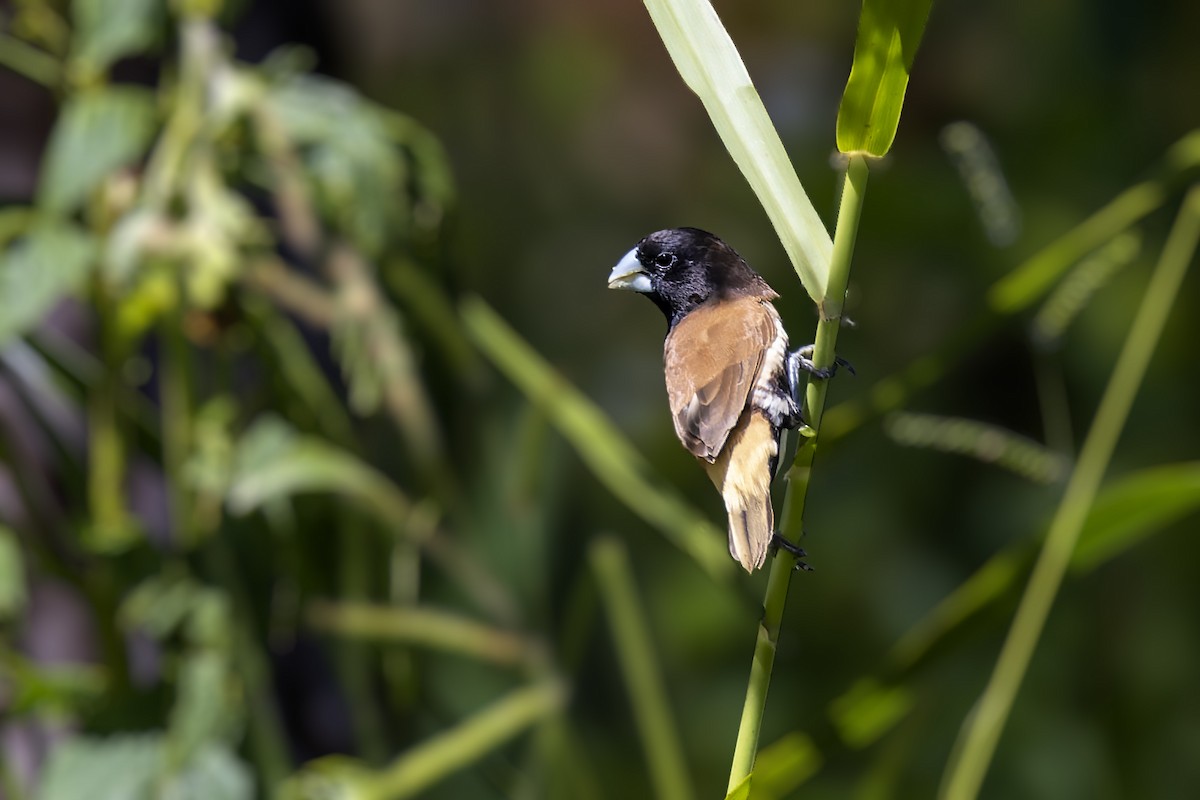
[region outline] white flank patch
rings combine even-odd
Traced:
[[[764,411],[774,424],[778,425],[780,420],[788,416],[792,406],[790,398],[779,395],[774,385],[778,376],[783,371],[789,342],[777,310],[767,302],[766,306],[774,322],[776,330],[776,337],[765,353],[753,394],[752,405]]]

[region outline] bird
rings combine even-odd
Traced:
[[[780,296],[733,248],[711,232],[683,226],[650,233],[619,260],[609,275],[608,287],[644,294],[664,313],[668,327],[664,343],[664,375],[674,429],[683,447],[699,460],[722,497],[728,517],[729,554],[749,573],[763,566],[770,549],[781,545],[801,558],[804,551],[776,534],[770,488],[780,454],[781,431],[802,425],[799,375],[802,370],[821,378],[831,377],[833,370],[818,370],[811,364],[812,345],[789,352],[789,339],[773,301]]]

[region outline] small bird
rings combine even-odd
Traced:
[[[664,347],[665,380],[675,431],[682,445],[700,461],[724,500],[728,518],[729,550],[748,573],[762,566],[773,542],[801,556],[803,552],[775,534],[770,487],[779,455],[781,431],[801,425],[799,373],[802,369],[821,377],[831,377],[832,370],[816,370],[811,363],[811,346],[789,353],[787,334],[771,301],[779,297],[733,248],[711,233],[694,228],[674,228],[649,234],[622,258],[609,275],[608,287],[643,293],[665,314],[668,324]]]

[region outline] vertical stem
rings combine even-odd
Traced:
[[[939,795],[947,800],[970,800],[977,796],[1076,544],[1081,529],[1091,507],[1169,313],[1200,238],[1200,186],[1189,191],[1173,227],[1119,357],[1057,511],[989,683],[959,737]]]
[[[216,584],[225,588],[233,606],[233,661],[247,704],[247,738],[249,751],[257,769],[264,796],[275,797],[278,788],[292,768],[286,735],[275,698],[276,694],[269,663],[263,649],[265,638],[256,630],[252,620],[254,604],[228,543],[218,532],[206,541],[201,551],[205,566]]]
[[[360,641],[347,640],[339,642],[337,660],[341,681],[350,700],[352,723],[359,750],[370,764],[382,764],[386,757],[387,747],[384,737],[384,725],[378,704],[373,696],[374,662],[375,650],[368,644]],[[373,553],[372,529],[359,511],[345,508],[341,515],[339,542],[339,597],[351,601],[365,601],[370,599],[371,571],[378,554]]]
[[[184,466],[191,447],[192,423],[190,362],[191,354],[182,329],[182,310],[178,308],[163,321],[160,329],[159,388],[161,406],[163,463],[166,478],[172,538],[185,548],[194,544],[195,525],[184,475]]]
[[[113,326],[114,303],[105,284],[96,282],[93,300],[97,311],[99,345],[104,366],[98,381],[87,397],[88,437],[87,487],[91,527],[85,545],[91,550],[110,553],[122,550],[131,545],[136,538],[136,531],[125,504],[125,449],[118,423],[117,402],[121,378],[121,351]]]
[[[591,551],[591,563],[607,610],[619,661],[630,696],[655,790],[653,796],[667,800],[687,800],[694,797],[677,731],[666,700],[665,686],[654,655],[651,633],[641,611],[626,551],[615,538],[605,537],[596,542]]]
[[[744,706],[727,791],[732,791],[752,773],[757,750],[761,724],[791,576],[795,560],[782,551],[772,562]],[[834,365],[836,343],[857,230],[868,176],[868,168],[864,156],[854,155],[849,158],[840,205],[826,296],[821,304],[821,316],[816,332],[813,362],[820,369]],[[813,434],[801,442],[788,477],[780,534],[794,543],[800,538],[805,501],[827,389],[827,381],[813,379],[807,386],[805,418]]]

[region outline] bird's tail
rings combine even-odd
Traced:
[[[774,430],[761,414],[749,410],[745,419],[735,427],[717,460],[708,469],[709,476],[723,496],[728,517],[729,550],[732,556],[749,572],[761,567],[765,561],[774,530],[774,517],[770,494],[771,460],[777,455],[778,445]]]

